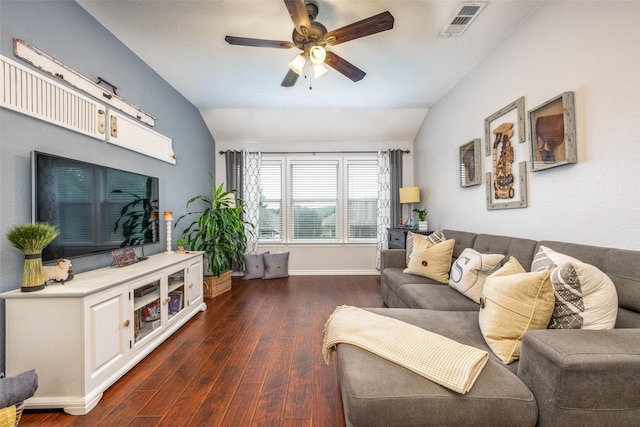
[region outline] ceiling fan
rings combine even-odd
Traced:
[[[327,72],[325,64],[333,68],[355,82],[363,79],[366,73],[333,52],[324,50],[326,46],[332,46],[349,41],[392,29],[395,21],[389,10],[332,31],[327,31],[326,27],[315,20],[318,13],[318,6],[314,1],[296,0],[283,0],[295,27],[293,31],[291,42],[287,41],[267,40],[233,36],[226,35],[225,40],[230,44],[235,45],[259,47],[282,48],[286,49],[296,47],[303,51],[289,64],[290,68],[281,85],[288,88],[295,84],[299,75],[303,72],[303,68],[309,59],[316,78]]]

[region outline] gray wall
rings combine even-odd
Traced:
[[[13,54],[13,38],[23,39],[94,81],[100,76],[116,85],[119,95],[157,118],[155,131],[172,138],[174,151],[177,155],[177,165],[172,165],[20,114],[0,107],[0,292],[19,288],[23,262],[21,252],[11,246],[6,239],[6,233],[13,226],[31,221],[31,208],[30,155],[33,149],[155,176],[160,179],[160,211],[174,210],[174,218],[184,212],[185,201],[193,195],[209,192],[208,172],[214,171],[215,144],[198,110],[78,5],[72,1],[12,1],[0,0],[0,53],[21,63]],[[73,260],[73,268],[76,273],[111,264],[111,256],[104,255]],[[5,327],[18,327],[18,325],[5,325],[5,302],[0,299],[0,372],[5,368]],[[165,250],[164,224],[161,225],[160,243],[145,249],[146,255]],[[174,240],[179,231],[172,234]]]

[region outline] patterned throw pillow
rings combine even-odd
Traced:
[[[414,274],[430,278],[439,282],[446,284],[448,283],[452,256],[455,243],[455,240],[450,239],[435,245],[425,239],[416,239],[414,243],[414,248],[407,268],[402,271],[405,273]]]
[[[289,276],[288,271],[288,266],[289,252],[284,253],[266,254],[264,256],[265,269],[264,274],[264,279],[285,278]]]
[[[615,327],[618,310],[617,292],[615,286],[609,277],[593,265],[584,263],[572,257],[556,252],[549,248],[541,246],[532,263],[532,268],[551,271],[551,281],[554,289],[555,299],[555,307],[548,328],[555,329],[611,329]]]
[[[432,233],[428,235],[424,235],[410,232],[407,233],[406,248],[406,264],[408,267],[410,256],[414,247],[414,241],[417,239],[423,239],[429,242],[431,246],[445,241],[446,239],[442,230],[437,230]]]
[[[479,325],[486,342],[493,352],[507,365],[520,358],[521,344],[524,333],[530,330],[545,329],[553,312],[555,299],[548,271],[544,271],[527,273],[513,256],[505,265],[487,278],[484,286],[479,315]]]
[[[500,268],[500,262],[504,259],[504,255],[500,254],[482,254],[471,248],[466,248],[460,255],[452,265],[448,285],[479,304],[484,284],[488,276]]]

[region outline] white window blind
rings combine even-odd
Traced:
[[[290,235],[292,241],[301,240],[337,240],[338,192],[338,161],[321,162],[311,161],[295,161],[290,163]]]
[[[348,195],[347,210],[347,237],[349,240],[356,239],[375,239],[377,234],[377,215],[378,169],[376,161],[349,161],[347,164],[347,191]]]
[[[260,240],[282,241],[282,222],[282,161],[278,160],[263,160],[260,169],[260,206],[258,231]]]

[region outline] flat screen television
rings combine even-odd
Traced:
[[[42,253],[43,262],[62,258],[72,258],[108,252],[118,248],[144,245],[158,242],[158,178],[49,154],[34,151],[32,157],[32,219],[36,222],[46,222],[59,228],[60,234]]]

